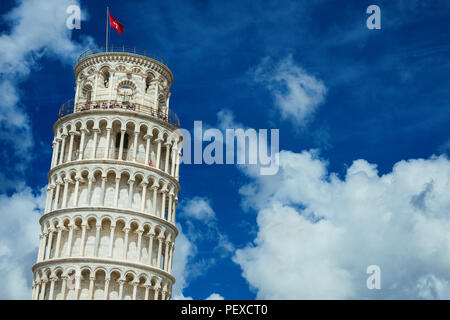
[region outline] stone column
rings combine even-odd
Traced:
[[[83,160],[84,158],[85,139],[86,132],[87,134],[88,132],[88,130],[84,128],[81,129],[81,134],[79,150],[79,160]]]
[[[162,139],[158,137],[155,141],[156,143],[157,141],[157,149],[156,162],[155,167],[158,169],[160,169],[160,165],[161,151],[161,147]]]
[[[97,96],[98,84],[99,72],[96,72],[95,75],[94,85],[93,92],[93,100],[91,101],[97,101]]]
[[[161,208],[160,218],[164,219],[165,213],[165,207],[166,197],[167,189],[164,187],[161,191],[162,195],[162,199]]]
[[[139,131],[135,131],[134,134],[134,143],[132,159],[133,162],[137,162],[136,161],[138,146],[138,141]]]
[[[153,239],[155,234],[153,233],[149,233],[149,239],[148,256],[148,263],[151,267],[152,265],[152,261],[153,245]]]
[[[173,197],[174,195],[173,190],[171,190],[168,196],[169,196],[169,200],[167,212],[167,221],[170,222],[172,221],[172,209]]]
[[[145,212],[146,193],[147,187],[148,184],[146,182],[142,182],[141,184],[142,188],[141,205],[140,211]]]
[[[83,222],[81,226],[82,230],[82,232],[80,244],[80,248],[79,255],[82,256],[84,255],[85,246],[86,234],[87,227],[88,227],[86,222]]]
[[[113,225],[111,225],[110,236],[109,251],[108,255],[111,259],[113,255],[113,253],[114,236],[115,226]]]
[[[141,227],[136,231],[138,235],[137,250],[137,262],[140,262],[141,254],[142,237],[142,234],[144,230]]]
[[[174,177],[178,180],[179,178],[179,170],[181,158],[181,153],[182,152],[178,151],[178,155],[176,163],[176,168]]]
[[[54,291],[55,283],[57,280],[57,278],[55,277],[51,277],[50,280],[51,281],[50,284],[49,296],[48,300],[54,300]]]
[[[165,161],[164,167],[164,171],[167,173],[169,173],[169,162],[170,150],[171,144],[168,142],[167,142],[163,144],[166,148]]]
[[[94,129],[93,130],[94,133],[93,150],[91,155],[91,159],[95,159],[96,157],[96,153],[98,141],[98,134],[100,131],[100,129],[96,128]]]
[[[135,180],[131,179],[130,178],[128,182],[127,182],[129,185],[129,189],[128,204],[128,208],[131,209],[132,209],[133,196],[133,192],[134,184]]]
[[[68,190],[68,186],[71,181],[69,178],[64,178],[64,187],[62,203],[61,208],[67,208],[67,202]]]
[[[126,130],[125,129],[121,129],[120,139],[120,143],[119,150],[118,160],[124,160],[122,159],[123,153],[124,138]]]
[[[91,206],[91,204],[92,196],[91,198],[92,192],[92,183],[96,181],[95,178],[96,177],[91,177],[89,178],[88,179],[88,186],[86,196],[86,204],[87,206]]]
[[[56,183],[56,188],[54,204],[54,210],[57,210],[59,207],[59,201],[60,187],[62,183],[62,181],[61,180],[57,180]]]
[[[90,279],[89,290],[89,294],[88,299],[91,300],[93,299],[94,287],[94,285],[95,277],[92,277],[91,275]]]
[[[132,283],[133,287],[132,300],[136,300],[137,291],[137,287],[139,283],[135,282]]]
[[[154,300],[158,300],[160,288],[159,285],[155,287],[154,290]]]
[[[119,300],[122,300],[123,298],[123,288],[125,281],[126,280],[119,280]]]
[[[105,159],[109,159],[109,148],[111,136],[111,128],[106,128],[107,135],[105,143],[104,158]]]
[[[97,257],[98,257],[99,245],[100,241],[100,237],[101,225],[97,223],[96,228],[95,244],[94,251],[94,256]]]
[[[38,286],[36,281],[33,281],[32,286],[32,300],[36,300],[36,294],[37,288]]]
[[[149,300],[149,293],[150,287],[151,286],[147,285],[145,287],[145,295],[144,300]]]
[[[161,264],[162,248],[162,243],[164,239],[164,237],[163,235],[159,235],[157,239],[160,241],[158,241],[158,245],[157,262],[157,268],[161,268]]]
[[[172,149],[172,161],[171,166],[170,175],[174,177],[175,175],[175,169],[177,157],[177,146],[175,143]]]
[[[44,241],[45,237],[44,233],[42,232],[41,232],[39,237],[40,241],[39,249],[38,250],[37,262],[38,264],[41,260],[42,253],[43,249],[43,245],[45,245]]]
[[[54,258],[58,258],[60,255],[60,249],[61,241],[62,231],[65,229],[64,226],[58,226],[57,228],[58,230],[56,244],[55,253]]]
[[[55,142],[53,144],[54,147],[53,152],[52,160],[51,164],[51,168],[52,168],[57,165],[58,156],[60,143],[60,138],[55,138]]]
[[[61,276],[62,280],[62,284],[61,291],[62,300],[65,300],[66,297],[65,296],[66,289],[67,283],[67,276]]]
[[[69,226],[68,245],[68,255],[70,258],[72,251],[72,245],[73,235],[73,231],[75,228],[76,227],[75,224],[71,223],[67,226]]]
[[[147,134],[143,136],[146,141],[146,146],[145,161],[145,165],[148,165],[149,161],[149,157],[151,149],[151,143],[150,145],[152,135],[151,134]]]
[[[178,203],[178,199],[177,194],[174,199],[173,207],[172,222],[174,225],[176,222],[176,207]]]
[[[128,246],[128,237],[130,228],[126,227],[124,229],[125,234],[124,241],[123,256],[123,260],[127,260]]]
[[[172,271],[173,258],[174,246],[174,242],[171,242],[170,250],[169,265],[168,272],[171,273]]]
[[[46,285],[48,281],[49,280],[46,279],[42,280],[41,289],[41,291],[39,296],[39,300],[44,300],[45,297]]]
[[[68,134],[64,133],[62,135],[62,143],[60,156],[58,164],[59,164],[59,165],[63,163],[65,148],[65,143],[67,135]]]
[[[101,186],[101,206],[104,206],[105,204],[106,187],[107,178],[106,176],[102,176],[101,179],[102,179]]]
[[[155,90],[154,103],[155,111],[158,112],[159,106],[158,100],[159,92],[159,84],[156,82],[154,82],[155,86]]]
[[[44,230],[44,237],[43,242],[41,255],[39,261],[43,261],[45,257],[46,250],[49,234],[50,233],[46,230]]]
[[[52,184],[48,187],[47,192],[48,198],[46,207],[45,212],[46,213],[51,211],[52,209],[53,196],[55,187],[56,186]]]
[[[159,186],[154,184],[151,188],[153,191],[153,197],[152,210],[152,214],[156,216],[157,215],[156,208],[157,198],[157,194]]]
[[[116,177],[115,191],[114,198],[114,207],[117,208],[118,208],[119,189],[120,185],[120,177]]]
[[[164,271],[168,271],[168,266],[169,250],[169,246],[170,242],[171,241],[167,240],[165,242],[165,254],[164,258],[163,269]]]
[[[78,103],[79,93],[81,85],[81,81],[79,80],[77,80],[76,83],[76,90],[74,102],[74,112],[76,112],[79,110],[76,110],[76,104]]]
[[[80,275],[75,275],[75,285],[74,300],[78,300],[79,298],[80,282]]]
[[[72,161],[73,145],[75,132],[74,131],[70,131],[69,133],[70,137],[69,144],[68,157],[67,161],[69,162]]]
[[[81,177],[79,176],[75,176],[75,183],[74,192],[73,203],[73,207],[77,207],[78,203],[79,183],[80,184]]]
[[[45,259],[48,260],[50,257],[51,250],[53,239],[53,233],[55,230],[53,226],[52,225],[49,231],[49,234],[47,246],[45,255]]]
[[[108,278],[105,279],[104,295],[104,300],[108,300],[109,290],[109,285],[110,279]]]

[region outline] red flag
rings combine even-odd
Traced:
[[[112,27],[115,29],[122,35],[124,28],[124,26],[116,19],[109,13],[110,25]]]

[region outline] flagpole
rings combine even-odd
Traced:
[[[108,32],[109,30],[108,25],[109,11],[109,7],[107,6],[106,24],[106,52],[108,52]]]

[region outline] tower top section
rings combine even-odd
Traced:
[[[154,117],[173,125],[179,128],[179,120],[174,112],[169,111],[170,89],[173,82],[173,76],[166,61],[162,58],[144,50],[133,47],[117,46],[110,46],[107,51],[101,47],[88,50],[81,54],[74,68],[74,74],[76,82],[76,91],[75,98],[68,101],[61,107],[59,114],[60,118],[71,113],[88,111],[96,109],[101,110],[119,109],[136,112]]]

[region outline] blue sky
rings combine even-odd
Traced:
[[[297,288],[312,285],[304,283],[311,275],[299,267],[285,272],[299,276],[279,288],[266,278],[284,269],[265,270],[262,258],[272,248],[263,231],[268,209],[260,204],[288,206],[294,220],[311,213],[327,212],[345,202],[338,196],[344,185],[350,184],[349,172],[356,168],[381,184],[383,175],[394,178],[403,175],[392,168],[407,159],[425,159],[423,163],[412,160],[404,165],[423,173],[425,181],[436,181],[434,200],[443,194],[450,182],[447,155],[450,151],[449,63],[450,41],[449,15],[450,5],[445,1],[147,1],[81,1],[83,16],[81,30],[63,31],[64,40],[77,45],[58,51],[58,44],[43,40],[28,51],[22,50],[23,57],[29,61],[29,72],[13,71],[1,73],[0,80],[9,82],[16,90],[17,101],[2,107],[5,119],[0,119],[2,130],[0,142],[2,167],[0,177],[2,200],[13,208],[14,195],[28,190],[36,198],[45,184],[51,156],[52,128],[59,106],[74,95],[73,58],[90,44],[105,45],[105,7],[126,27],[122,37],[112,29],[110,43],[144,48],[165,57],[174,76],[170,106],[178,115],[184,128],[191,130],[196,119],[210,126],[220,127],[219,112],[224,110],[245,127],[280,129],[280,149],[286,152],[282,161],[293,161],[294,173],[283,167],[278,177],[267,181],[233,165],[183,165],[180,170],[181,182],[179,223],[191,247],[184,273],[186,284],[182,291],[184,296],[202,300],[214,292],[228,299],[281,298],[307,298],[311,296]],[[347,284],[353,280],[334,277],[328,282],[318,275],[319,288],[313,297],[449,298],[449,259],[438,262],[440,270],[428,269],[430,260],[410,255],[401,261],[413,261],[412,281],[399,291],[392,289],[380,293],[364,292],[351,286],[341,291],[328,287],[336,279]],[[292,180],[320,184],[337,192],[328,209],[313,203],[300,187],[291,195],[280,195],[265,184],[287,183]],[[294,109],[305,101],[296,99],[292,88],[308,91],[306,78],[322,85],[326,89],[305,120],[282,116],[281,96]],[[2,1],[0,5],[0,35],[10,35],[17,21],[5,19],[14,7],[22,6],[21,1]],[[333,268],[353,272],[354,265],[334,258],[329,245],[323,245],[314,258],[299,254],[298,259],[333,260]],[[381,30],[369,30],[366,26],[366,7],[376,3],[381,9]],[[189,211],[193,206],[206,203],[214,216],[212,220],[195,219]],[[298,245],[287,250],[287,255],[275,256],[282,265],[292,252],[302,251],[296,232],[286,231],[287,241]],[[449,225],[449,201],[445,197],[438,208],[431,206],[443,225]],[[11,110],[28,118],[22,122],[29,132],[23,133],[17,125],[11,129],[6,112]],[[33,251],[17,260],[30,284]],[[32,139],[33,144],[23,147],[29,154],[25,157],[11,146],[11,137],[26,140]],[[386,212],[402,212],[385,193],[377,201],[386,205]],[[262,198],[258,204],[249,204],[248,185],[257,188]],[[309,166],[324,168],[325,174],[311,180],[301,178],[313,171]],[[383,257],[389,256],[386,244],[371,248]],[[444,229],[437,243],[448,240],[448,232]],[[411,195],[420,193],[425,183],[418,183]],[[372,182],[362,182],[356,190],[370,188]],[[233,249],[222,248],[220,237],[226,240]],[[395,288],[396,279],[389,277],[388,287]],[[417,227],[402,231],[407,235],[417,232]],[[407,194],[396,184],[391,191]],[[339,226],[347,230],[355,230],[347,223]],[[270,220],[269,226],[279,226],[276,221]],[[335,217],[323,215],[331,223]],[[348,260],[359,259],[359,255],[352,255]],[[394,274],[396,267],[386,266]],[[343,242],[338,251],[347,249]],[[5,227],[3,238],[10,234]],[[444,157],[435,161],[433,155]],[[412,210],[405,207],[405,215]],[[435,174],[443,179],[440,184]],[[376,164],[376,170],[367,164]],[[334,175],[339,183],[333,184]],[[345,287],[340,281],[336,286]],[[6,60],[4,52],[0,58]]]

